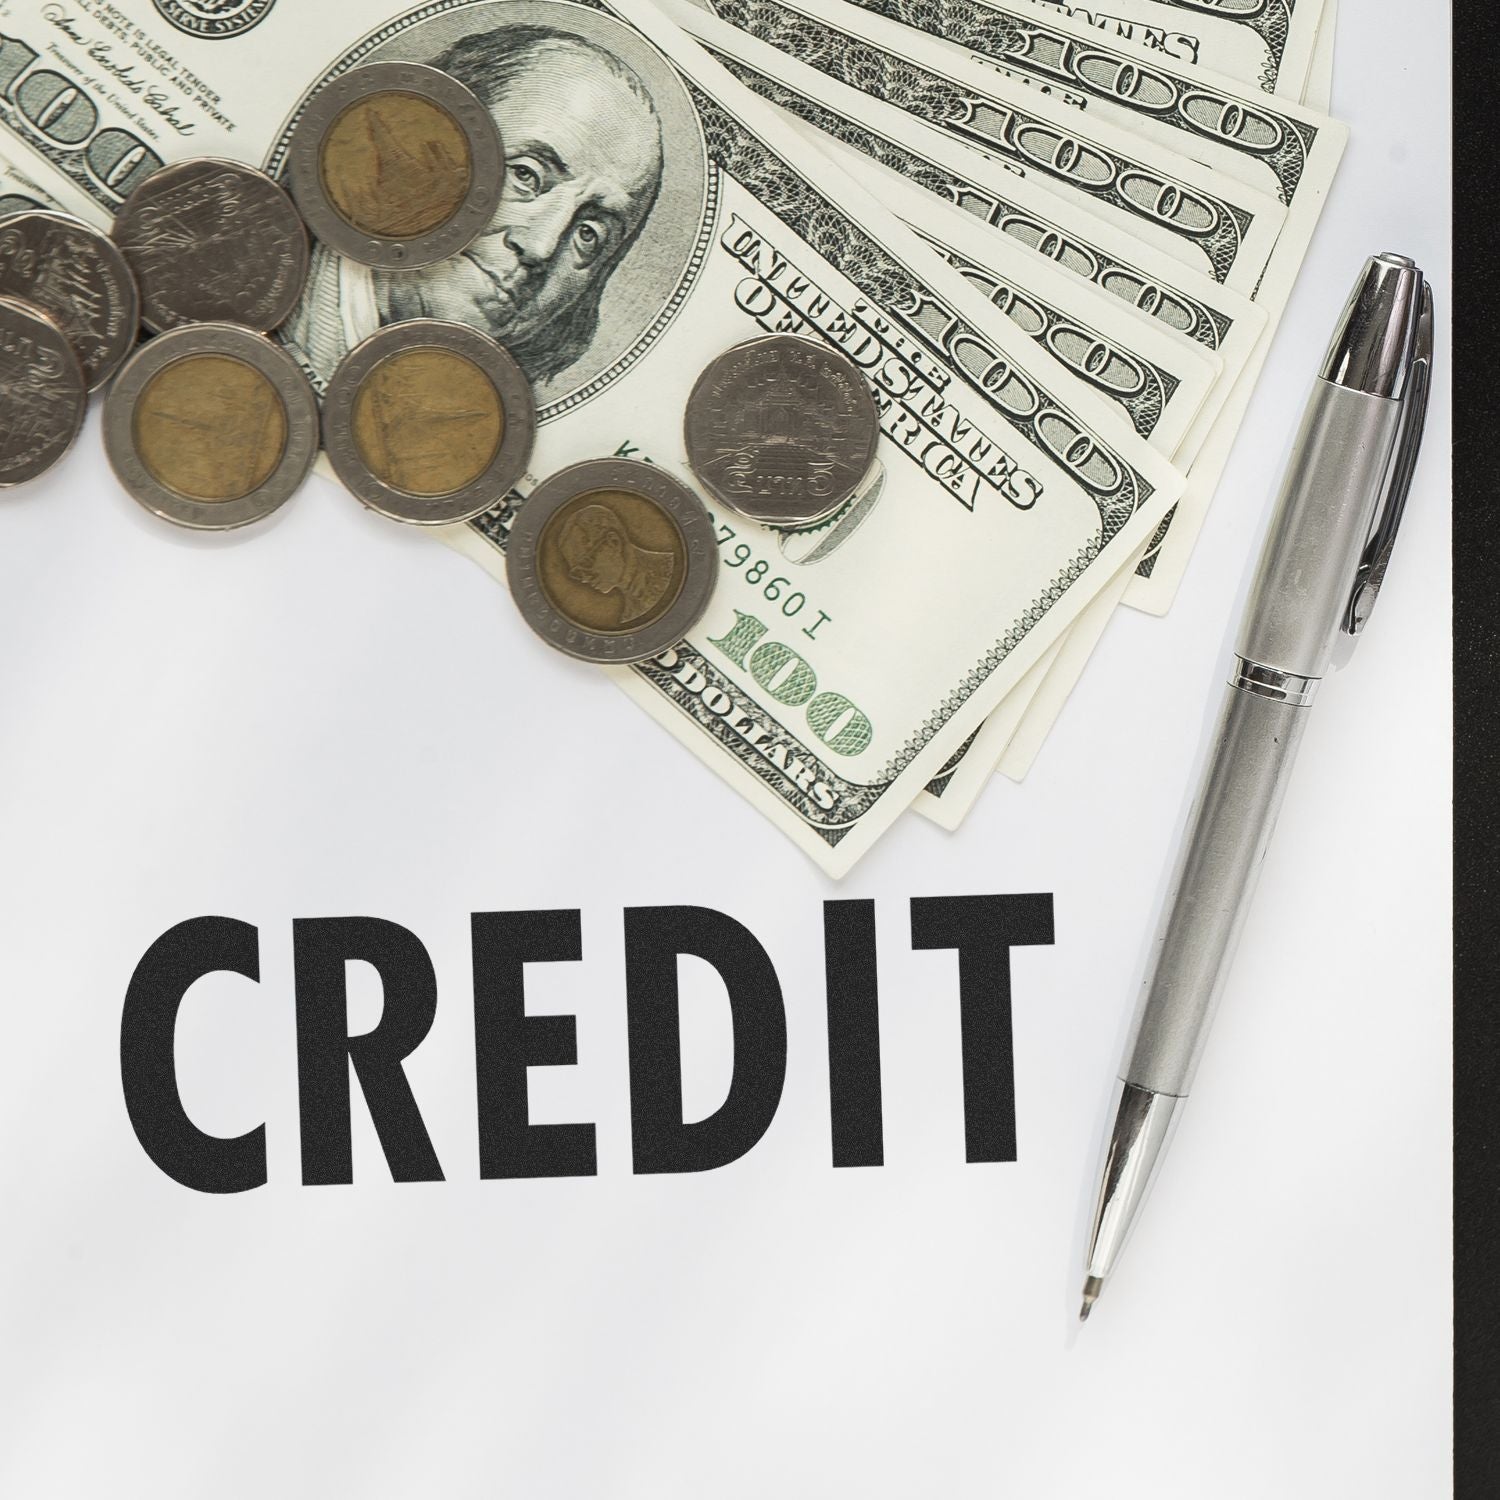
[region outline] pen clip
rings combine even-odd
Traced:
[[[1381,502],[1377,508],[1370,535],[1356,573],[1342,629],[1356,638],[1368,622],[1384,578],[1403,515],[1423,436],[1430,386],[1433,351],[1433,300],[1430,282],[1424,284],[1411,363],[1402,400],[1403,411]]]

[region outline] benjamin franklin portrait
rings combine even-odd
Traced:
[[[427,62],[465,84],[494,115],[504,143],[506,167],[496,211],[485,229],[465,253],[420,271],[386,271],[363,268],[316,246],[309,291],[285,333],[325,380],[348,350],[383,324],[414,318],[444,318],[477,326],[506,347],[538,390],[539,404],[578,386],[620,360],[670,304],[702,211],[703,163],[684,159],[701,154],[690,101],[671,67],[633,31],[607,16],[566,5],[512,1],[456,8],[450,16],[415,24],[403,39],[359,61],[405,58]],[[439,51],[424,49],[424,33],[447,32]]]

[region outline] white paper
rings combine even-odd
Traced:
[[[1450,1458],[1449,495],[1447,28],[1439,16],[1388,44],[1405,9],[1373,0],[1342,15],[1339,97],[1355,138],[1172,614],[1120,613],[1024,786],[997,780],[956,835],[909,817],[837,885],[587,666],[548,653],[482,572],[316,480],[266,527],[218,541],[166,529],[116,489],[100,453],[98,412],[55,476],[0,499],[0,984],[7,1029],[0,1055],[0,1494],[33,1500],[489,1499],[1016,1496],[1028,1500],[1408,1500],[1447,1493]],[[1440,366],[1423,460],[1383,596],[1352,663],[1322,691],[1192,1103],[1116,1281],[1079,1331],[1082,1244],[1107,1094],[1277,467],[1337,311],[1365,255],[1384,248],[1415,256],[1438,292]],[[772,1128],[739,1163],[692,1177],[632,1174],[621,926],[626,906],[706,905],[744,924],[776,962],[789,1021],[787,1082]],[[376,915],[417,933],[437,971],[437,1021],[406,1067],[447,1181],[395,1186],[356,1092],[353,1186],[299,1183],[292,919]],[[482,1183],[477,1172],[470,912],[580,907],[584,958],[527,972],[529,1010],[576,1014],[579,1065],[532,1071],[532,1118],[596,1123],[596,1178]],[[266,1124],[269,1184],[232,1197],[183,1189],[145,1156],[124,1109],[119,1058],[123,995],[140,956],[171,925],[207,913],[259,927],[261,980],[210,980],[188,1000],[176,1043],[185,1104],[204,1128],[227,1134]],[[966,1165],[955,958],[910,949],[911,897],[1053,892],[1056,945],[1018,950],[1012,962],[1018,1161]],[[822,902],[873,899],[879,931],[885,1166],[835,1170],[830,1161]],[[710,1113],[730,1073],[722,991],[705,965],[683,962],[686,1109]],[[377,1021],[374,978],[355,968],[353,1027]]]

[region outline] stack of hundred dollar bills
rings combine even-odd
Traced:
[[[0,213],[42,202],[107,228],[124,196],[156,166],[190,156],[230,156],[285,177],[288,130],[319,85],[366,61],[418,60],[458,76],[495,114],[508,156],[494,221],[466,255],[421,272],[371,273],[316,246],[307,299],[280,336],[320,382],[348,348],[382,324],[418,314],[474,322],[510,349],[535,386],[540,418],[532,472],[502,508],[444,536],[503,580],[508,524],[532,484],[570,463],[612,454],[650,459],[686,479],[683,409],[697,372],[731,345],[771,330],[827,340],[865,370],[881,408],[878,479],[817,531],[778,531],[716,511],[719,575],[709,612],[691,638],[636,667],[610,669],[630,695],[837,876],[907,807],[955,828],[994,772],[1022,777],[1116,606],[1166,611],[1184,570],[1340,159],[1347,130],[1327,117],[1335,0],[1108,0],[1104,8],[1022,0],[435,0],[0,0]]]

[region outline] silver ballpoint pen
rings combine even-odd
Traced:
[[[1292,449],[1240,632],[1227,692],[1157,935],[1121,1074],[1089,1246],[1081,1316],[1085,1320],[1115,1266],[1181,1113],[1227,973],[1318,682],[1330,669],[1340,631],[1355,636],[1363,629],[1382,583],[1422,437],[1432,356],[1432,289],[1410,258],[1388,254],[1370,258],[1342,315]]]

